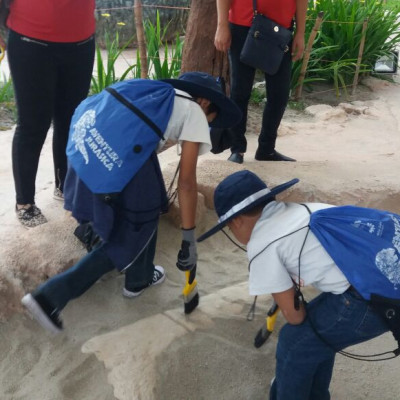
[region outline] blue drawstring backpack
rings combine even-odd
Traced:
[[[154,80],[134,79],[117,83],[107,88],[100,93],[87,98],[78,106],[72,118],[67,149],[67,156],[70,164],[80,178],[94,194],[117,193],[121,191],[155,150],[167,127],[173,109],[175,90],[169,83]]]
[[[324,248],[355,289],[365,300],[369,301],[374,310],[385,320],[399,347],[393,351],[394,356],[379,359],[383,360],[400,356],[400,215],[386,211],[352,206],[345,206],[322,209],[311,213],[307,206],[303,204],[310,214],[309,227]],[[370,356],[371,358],[389,354],[384,353]],[[359,358],[355,355],[349,355],[354,358],[366,360],[365,356]]]
[[[396,300],[400,303],[400,216],[386,211],[352,206],[344,206],[324,209],[311,213],[309,226],[319,241],[341,270],[352,285],[364,299],[369,300],[375,296]]]

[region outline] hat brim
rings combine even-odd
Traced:
[[[245,206],[233,214],[228,218],[222,222],[220,222],[212,228],[206,232],[197,239],[197,242],[201,242],[206,239],[213,235],[219,231],[230,221],[239,215],[243,214],[255,207],[262,204],[267,202],[278,194],[286,190],[300,181],[296,178],[277,186],[271,189],[270,192]]]
[[[161,81],[171,84],[175,88],[189,93],[192,97],[201,97],[210,100],[218,109],[217,117],[209,124],[210,127],[219,128],[229,128],[238,124],[241,120],[242,114],[237,105],[225,95],[223,93],[189,81],[176,79],[162,79]]]

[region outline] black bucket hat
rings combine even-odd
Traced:
[[[299,179],[296,178],[270,189],[267,186],[257,175],[250,171],[246,170],[241,170],[230,175],[220,182],[214,193],[214,202],[215,210],[219,218],[216,225],[197,239],[198,242],[201,242],[219,231],[230,221],[239,215],[244,213],[257,206],[267,202],[280,193],[299,182]]]
[[[177,79],[162,79],[162,81],[171,84],[174,88],[185,91],[194,97],[201,97],[210,100],[218,109],[217,117],[210,123],[210,127],[219,128],[229,128],[238,124],[241,120],[242,114],[237,105],[225,95],[221,86],[215,77],[203,72],[188,72],[183,74]]]

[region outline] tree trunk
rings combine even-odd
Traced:
[[[217,23],[216,0],[196,0],[191,2],[191,8],[187,25],[182,60],[181,72],[196,71],[200,71],[208,73],[214,76],[222,76],[225,80],[228,87],[229,79],[229,65],[227,55],[217,51],[214,45],[214,39]]]
[[[143,22],[142,9],[142,5],[141,0],[134,0],[134,14],[136,30],[141,66],[141,78],[146,79],[148,76],[148,71],[147,54],[145,38]]]

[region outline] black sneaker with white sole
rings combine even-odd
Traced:
[[[136,291],[131,291],[125,288],[123,290],[123,296],[130,298],[136,297],[143,293],[144,290],[149,287],[155,285],[160,284],[164,281],[166,276],[164,268],[161,266],[156,265],[154,270],[153,279],[148,285],[140,289],[134,290]]]
[[[34,295],[29,293],[23,297],[21,301],[28,311],[29,311],[30,315],[46,329],[51,332],[55,334],[62,332],[63,326],[61,319],[59,317],[59,313],[57,309],[50,305],[48,301],[42,295],[38,294]]]

